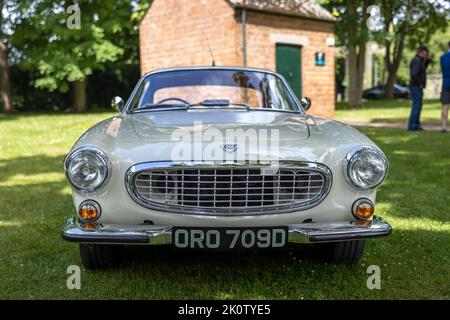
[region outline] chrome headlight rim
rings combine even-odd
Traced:
[[[349,185],[356,189],[360,191],[370,191],[375,190],[382,185],[384,181],[385,181],[389,171],[389,162],[385,154],[377,148],[370,146],[359,146],[352,149],[347,155],[343,164],[344,174],[345,178]],[[350,170],[350,164],[352,160],[363,152],[371,152],[377,154],[383,161],[386,168],[383,179],[377,184],[373,186],[367,187],[360,186],[351,179]]]
[[[81,193],[90,193],[98,191],[104,187],[107,183],[110,177],[111,168],[109,159],[105,153],[101,150],[95,147],[88,146],[77,149],[69,154],[66,158],[64,162],[65,174],[68,181],[72,187],[76,190]],[[70,162],[82,152],[90,152],[95,154],[101,161],[106,170],[105,177],[102,182],[98,186],[86,188],[82,188],[74,184],[71,179],[69,173],[68,169]]]

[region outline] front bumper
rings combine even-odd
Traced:
[[[76,223],[74,217],[67,221],[62,230],[62,237],[69,242],[103,244],[155,245],[168,245],[172,244],[172,227],[140,226],[96,225],[89,225],[90,229]],[[314,223],[289,226],[289,242],[294,243],[314,243],[327,242],[346,241],[381,237],[390,235],[392,231],[391,225],[378,217],[374,217],[373,221],[363,224],[358,224],[354,222],[338,223]]]

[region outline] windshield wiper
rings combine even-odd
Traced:
[[[179,110],[188,110],[189,106],[185,104],[147,104],[133,111],[133,113],[138,113],[144,111],[158,111],[165,110],[169,111],[174,110],[174,111]]]
[[[248,104],[240,103],[232,103],[228,100],[206,100],[204,101],[196,104],[192,104],[187,107],[192,108],[196,107],[215,108],[227,108],[231,106],[240,107],[239,109],[243,109],[248,110],[251,108]]]
[[[132,113],[137,113],[149,111],[173,111],[184,110],[188,111],[197,107],[200,109],[236,109],[248,111],[250,110],[250,106],[248,104],[240,103],[232,103],[228,100],[206,100],[199,103],[187,105],[188,104],[147,104],[133,111]],[[239,108],[228,108],[231,106],[237,107]]]

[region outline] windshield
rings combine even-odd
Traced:
[[[231,108],[270,109],[284,111],[300,111],[288,90],[280,78],[268,73],[253,71],[227,70],[182,70],[157,73],[149,76],[142,82],[136,93],[128,111],[134,111],[181,107],[189,107],[210,108],[214,107]]]

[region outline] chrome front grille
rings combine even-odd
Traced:
[[[273,214],[309,208],[318,204],[328,193],[331,182],[331,171],[323,165],[305,163],[285,164],[278,166],[267,165],[263,166],[207,165],[150,163],[131,168],[128,174],[127,180],[129,192],[136,202],[151,209],[190,214],[214,214],[233,215],[258,214]]]

